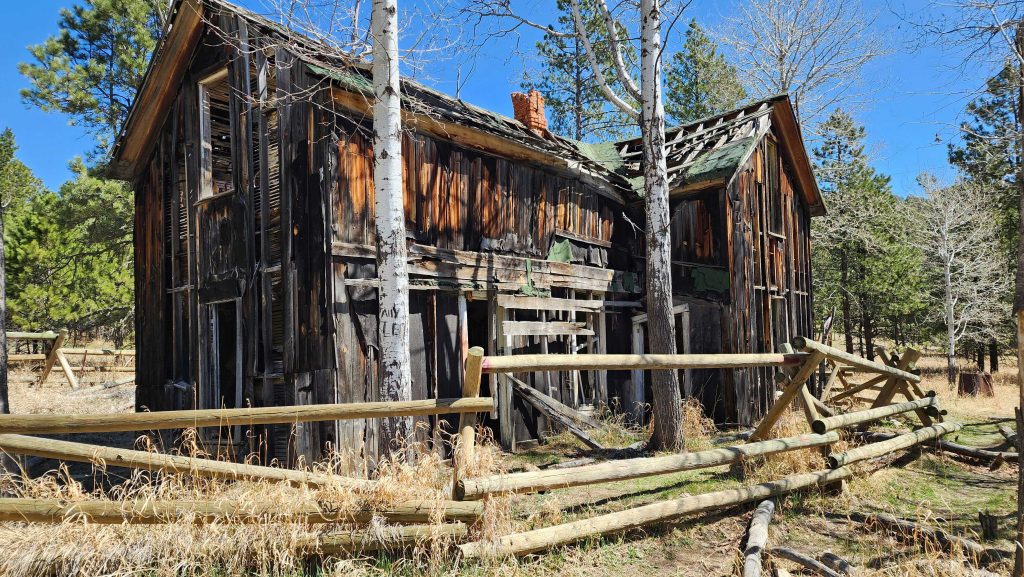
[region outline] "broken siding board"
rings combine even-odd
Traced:
[[[509,336],[533,336],[546,335],[550,336],[563,335],[594,336],[594,331],[584,322],[564,322],[550,321],[546,322],[530,321],[504,321],[503,326],[504,333]]]
[[[547,297],[535,297],[512,295],[497,295],[498,303],[505,308],[510,309],[555,310],[577,310],[595,312],[603,310],[605,305],[605,301],[599,300],[568,299]]]

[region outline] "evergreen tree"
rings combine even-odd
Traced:
[[[1018,142],[1021,127],[1017,114],[1018,106],[1016,72],[1010,63],[994,77],[987,81],[985,92],[967,105],[966,113],[970,120],[961,126],[961,144],[949,144],[949,161],[961,170],[968,179],[982,185],[977,188],[990,197],[1000,232],[1000,245],[1007,269],[1012,271],[1016,264],[1019,189],[1016,184],[1021,158]]]
[[[552,132],[580,141],[594,142],[612,140],[632,135],[636,129],[636,123],[618,109],[610,104],[598,85],[581,39],[572,33],[574,29],[569,0],[558,0],[557,5],[560,15],[554,29],[567,32],[568,36],[547,34],[535,47],[542,61],[542,71],[535,80],[527,74],[521,84],[523,90],[538,90],[544,97]],[[594,0],[582,0],[587,31],[591,38],[601,38],[607,35],[604,21],[596,8]],[[594,47],[609,85],[618,85],[612,59],[605,42],[594,42]]]
[[[13,132],[8,128],[0,136],[0,414],[10,412],[8,393],[8,369],[6,346],[7,315],[5,249],[4,235],[5,231],[5,222],[8,218],[8,208],[13,207],[18,208],[23,204],[25,199],[35,196],[42,189],[41,182],[33,176],[30,170],[15,157],[17,148]],[[13,470],[11,459],[0,456],[0,469]],[[21,213],[12,211],[15,215]]]
[[[908,213],[902,201],[892,194],[889,177],[877,173],[870,165],[864,151],[863,141],[865,132],[848,113],[840,110],[833,113],[822,126],[822,145],[814,150],[817,171],[828,212],[827,217],[813,220],[815,288],[817,314],[821,318],[834,308],[838,311],[847,351],[872,356],[876,337],[887,334],[895,342],[907,342],[907,328],[921,315],[924,304],[924,281],[920,252],[909,243],[908,232],[911,228]],[[853,346],[856,335],[860,337],[858,347]]]
[[[681,124],[725,112],[738,107],[748,96],[739,79],[736,68],[726,62],[717,45],[693,19],[690,23],[682,50],[676,53],[666,67],[666,84],[665,103],[666,111],[675,123]]]
[[[78,160],[71,164],[76,177],[62,186],[59,193],[43,191],[27,199],[23,208],[10,219],[7,232],[8,274],[12,288],[10,296],[10,317],[14,326],[27,329],[59,328],[112,338],[119,346],[131,336],[133,311],[133,269],[131,237],[133,205],[124,183],[96,178]]]
[[[86,0],[82,3],[61,11],[57,34],[46,39],[43,43],[29,47],[35,62],[19,64],[19,70],[31,84],[21,92],[23,101],[48,112],[57,112],[67,115],[71,124],[82,126],[98,140],[97,148],[93,153],[97,159],[103,159],[125,122],[130,104],[141,81],[160,32],[160,9],[167,3],[160,0]]]

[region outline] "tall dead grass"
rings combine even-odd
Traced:
[[[69,518],[58,524],[11,522],[0,523],[0,574],[12,577],[50,575],[81,577],[145,575],[174,577],[304,575],[310,567],[309,545],[325,535],[369,529],[386,539],[390,525],[382,515],[375,514],[370,523],[308,524],[286,516],[314,506],[333,511],[382,512],[393,505],[416,499],[439,504],[431,514],[433,523],[441,522],[441,502],[450,498],[451,468],[434,452],[421,451],[415,464],[398,461],[380,462],[375,477],[378,481],[372,490],[357,493],[340,484],[320,487],[296,487],[274,482],[244,482],[199,478],[184,474],[157,474],[139,471],[118,484],[97,483],[98,488],[87,491],[64,466],[37,478],[9,474],[0,476],[0,490],[4,496],[55,499],[68,504],[86,501],[142,502],[169,500],[200,500],[205,502],[237,505],[238,518],[228,516],[204,524],[185,514],[158,525],[99,525],[82,518]],[[410,574],[434,574],[449,564],[450,543],[427,541],[402,560]],[[357,574],[372,571],[372,564],[353,563],[351,559],[328,559],[316,564],[316,571],[325,574]],[[495,467],[495,450],[487,444],[476,448],[473,462],[465,465],[472,474],[487,474]],[[348,455],[334,455],[314,465],[313,469],[331,470]],[[495,533],[501,529],[493,520],[489,526],[473,527],[476,533]],[[257,522],[241,523],[242,514],[263,513]]]

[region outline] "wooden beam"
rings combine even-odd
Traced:
[[[308,485],[326,487],[334,485],[355,489],[371,489],[375,484],[371,481],[295,470],[165,454],[95,445],[52,439],[44,439],[28,436],[9,434],[0,434],[0,450],[10,454],[27,455],[59,460],[101,464],[112,466],[214,478],[244,480],[264,480],[284,482],[294,485]]]
[[[343,555],[348,556],[354,553],[366,553],[402,549],[433,540],[455,540],[466,536],[468,532],[467,527],[464,523],[451,523],[447,524],[392,526],[315,536],[302,539],[295,546],[306,555]]]
[[[795,375],[790,379],[789,383],[771,407],[768,412],[758,425],[749,439],[750,442],[763,440],[767,438],[771,430],[782,415],[787,409],[792,400],[800,393],[800,389],[806,388],[806,382],[817,369],[818,365],[825,359],[825,353],[815,351],[810,354]]]
[[[460,481],[456,496],[459,500],[480,500],[489,494],[510,493],[527,493],[625,480],[725,465],[743,461],[750,458],[807,448],[824,446],[838,441],[841,437],[836,431],[822,435],[811,434],[751,443],[696,452],[661,456],[618,460],[570,468],[494,475]]]
[[[56,353],[57,359],[72,389],[78,389],[79,384],[74,372],[67,359],[61,350],[57,350]]]
[[[549,321],[545,322],[533,321],[504,321],[503,330],[507,336],[536,336],[540,335],[549,336],[563,335],[594,336],[594,331],[588,328],[587,323],[581,322],[571,322]]]
[[[0,498],[0,521],[11,522],[60,523],[71,521],[83,521],[95,524],[158,524],[187,522],[196,524],[223,523],[261,524],[275,522],[322,524],[367,523],[379,517],[394,522],[428,523],[437,518],[473,522],[483,513],[482,503],[425,500],[400,503],[379,510],[359,508],[334,510],[315,503],[288,506],[232,501],[168,500],[103,501],[97,500],[67,501],[55,499],[15,498]]]
[[[67,336],[67,330],[62,330],[54,339],[49,350],[40,376],[38,382],[41,387],[44,384],[58,358],[58,354]]]
[[[788,355],[777,353],[763,354],[679,354],[675,355],[655,354],[628,354],[584,355],[557,354],[545,355],[529,354],[510,356],[484,357],[483,368],[484,373],[503,372],[527,372],[551,370],[631,370],[729,368],[743,368],[769,366],[794,366],[802,364],[810,356],[799,353]]]
[[[491,410],[493,399],[486,397],[461,399],[433,399],[413,401],[400,401],[227,409],[187,410],[121,414],[57,414],[35,415],[0,415],[0,433],[53,434],[97,432],[137,431],[209,427],[244,426],[339,420],[486,412]]]
[[[606,448],[584,432],[577,422],[566,416],[562,411],[551,408],[557,402],[510,375],[504,374],[503,377],[512,381],[514,392],[518,393],[523,399],[548,418],[560,424],[573,435],[590,448],[597,450],[602,450]],[[562,405],[566,409],[573,410]]]
[[[798,336],[793,339],[793,346],[797,349],[806,352],[819,352],[832,359],[852,366],[866,369],[872,372],[919,383],[920,377],[911,373],[853,355],[806,338]]]
[[[572,522],[499,537],[495,539],[467,543],[459,546],[464,558],[502,557],[526,554],[568,544],[585,539],[671,520],[687,515],[719,509],[751,501],[760,500],[821,484],[829,484],[850,477],[853,471],[847,467],[840,469],[793,475],[772,482],[661,501],[621,511],[588,518]]]
[[[856,447],[840,453],[834,453],[828,456],[829,466],[834,469],[859,461],[884,455],[916,445],[927,441],[936,439],[944,435],[960,430],[962,425],[955,423],[940,423],[933,426],[924,428],[880,442]]]
[[[866,410],[842,414],[814,420],[811,425],[815,433],[823,434],[828,431],[849,426],[868,423],[899,414],[922,409],[933,411],[933,414],[938,414],[935,397],[925,397],[925,398],[903,403],[893,404]]]
[[[498,304],[506,309],[549,310],[580,311],[597,312],[604,310],[605,304],[603,300],[578,299],[568,299],[548,297],[541,297],[510,295],[497,295]]]

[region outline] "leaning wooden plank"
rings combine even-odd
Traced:
[[[373,481],[272,467],[188,457],[94,445],[53,439],[45,439],[13,434],[0,434],[0,450],[11,454],[28,455],[67,461],[105,464],[111,466],[187,474],[204,477],[232,479],[281,481],[296,485],[331,486],[342,486],[357,489],[371,489],[374,485]]]
[[[43,385],[57,360],[57,354],[66,338],[67,332],[63,330],[55,336],[47,353],[47,356],[41,373],[38,381],[39,385]]]
[[[914,382],[919,382],[921,378],[917,375],[857,356],[800,336],[793,338],[793,347],[808,353],[814,351],[823,353],[831,359],[853,366],[866,369],[876,373]]]
[[[841,574],[833,570],[822,563],[812,558],[787,547],[777,547],[768,551],[772,556],[782,558],[796,563],[809,570],[815,574],[824,577],[843,577]]]
[[[281,424],[301,422],[447,414],[489,412],[493,406],[493,399],[485,397],[462,399],[434,399],[411,401],[401,401],[226,409],[168,411],[125,414],[86,414],[0,415],[0,433],[47,434],[132,431],[242,425]]]
[[[764,499],[821,484],[829,484],[852,476],[852,468],[832,470],[794,475],[775,481],[761,484],[656,502],[627,510],[597,516],[568,523],[505,536],[489,541],[470,542],[459,546],[464,558],[501,557],[525,554],[575,542],[583,539],[671,520],[687,515],[718,509],[756,500]]]
[[[824,352],[812,352],[792,378],[788,378],[786,387],[775,401],[766,414],[758,424],[748,441],[759,441],[768,438],[771,430],[782,415],[788,408],[793,399],[806,390],[806,382],[814,373],[825,358]]]
[[[512,381],[514,392],[536,409],[550,419],[560,424],[574,436],[586,445],[592,449],[599,450],[603,450],[604,446],[589,436],[575,422],[556,411],[551,410],[550,406],[543,402],[538,398],[527,391],[533,391],[532,388],[520,382]],[[456,496],[458,490],[456,484]]]
[[[509,356],[489,356],[484,358],[483,369],[484,373],[548,371],[583,370],[641,370],[666,369],[746,368],[768,366],[796,366],[802,364],[808,355],[797,353],[791,354],[768,353],[764,354],[687,354],[669,355],[647,354],[590,354],[584,355],[562,354],[529,354]]]
[[[403,549],[426,541],[448,539],[453,540],[465,537],[468,531],[464,523],[449,523],[451,524],[397,526],[324,535],[303,540],[298,543],[297,548],[307,555],[335,555]]]
[[[849,512],[848,517],[851,521],[860,523],[870,528],[881,527],[898,536],[911,539],[915,542],[920,542],[924,540],[940,545],[944,550],[961,552],[971,559],[977,561],[988,561],[1011,556],[1012,552],[995,549],[989,549],[977,542],[970,539],[950,534],[940,529],[880,513],[869,514],[857,512]]]
[[[626,459],[582,466],[564,470],[547,470],[516,473],[460,480],[455,493],[457,499],[476,500],[494,493],[527,493],[576,486],[609,482],[711,467],[734,463],[747,458],[830,444],[838,441],[840,437],[836,431],[822,435],[810,434],[695,452],[656,457]]]
[[[744,560],[742,577],[760,577],[762,573],[762,552],[767,543],[768,537],[768,528],[775,509],[775,504],[774,500],[769,499],[762,502],[754,512],[750,522],[744,554]]]
[[[566,322],[550,321],[546,322],[536,321],[503,321],[503,329],[505,336],[531,336],[544,335],[549,336],[568,335],[594,336],[594,330],[588,328],[586,323],[578,322]]]
[[[525,396],[529,396],[544,404],[551,411],[559,413],[565,418],[585,426],[593,428],[599,428],[603,425],[594,418],[585,415],[561,403],[555,399],[530,386],[526,383],[509,374],[504,374],[503,378],[507,378],[512,383],[515,390]]]
[[[70,364],[62,351],[58,350],[56,353],[57,359],[70,385],[73,389],[77,389],[79,385],[78,381]]]
[[[812,424],[812,429],[815,433],[822,434],[828,431],[849,426],[872,422],[888,417],[920,409],[925,409],[937,416],[936,397],[926,397],[914,401],[892,404],[881,407],[837,415],[816,420]]]
[[[227,522],[238,523],[288,522],[305,523],[367,523],[378,517],[393,522],[427,523],[441,519],[473,522],[482,514],[482,504],[445,501],[413,501],[395,504],[379,510],[365,509],[332,510],[315,503],[292,506],[270,505],[250,502],[174,500],[160,501],[149,500],[123,501],[67,501],[55,499],[0,498],[0,521],[44,523],[59,523],[70,520],[80,520],[98,524],[155,524],[184,522],[197,523]]]
[[[838,468],[865,459],[877,457],[910,447],[942,436],[960,430],[963,425],[951,423],[941,423],[892,438],[888,440],[860,446],[843,452],[829,455],[828,461],[830,468]]]

